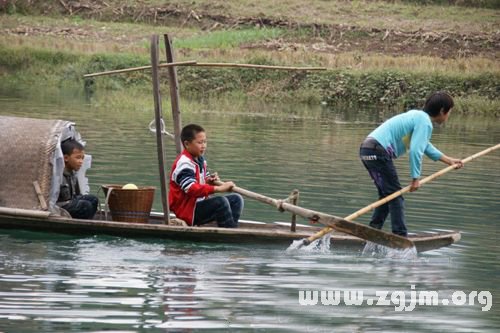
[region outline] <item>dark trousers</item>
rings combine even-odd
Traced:
[[[242,212],[244,203],[243,198],[238,194],[233,193],[223,196],[215,196],[198,202],[195,208],[193,224],[196,225],[201,225],[215,221],[216,221],[219,227],[234,228],[238,227],[238,221]]]
[[[97,211],[98,202],[98,198],[93,195],[78,195],[72,199],[69,203],[61,207],[64,209],[74,218],[85,219],[92,219]]]
[[[379,147],[369,148],[360,147],[360,157],[362,162],[373,180],[379,195],[379,200],[395,192],[399,191],[401,187],[395,166],[392,159],[386,151],[379,145]],[[392,233],[407,237],[407,229],[405,225],[404,206],[404,198],[400,196],[385,204],[375,208],[371,219],[370,226],[381,230],[389,212],[391,216]]]

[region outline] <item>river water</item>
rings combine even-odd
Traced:
[[[453,246],[419,254],[417,258],[402,259],[363,255],[345,250],[288,252],[283,247],[180,242],[172,240],[140,240],[96,235],[87,237],[15,230],[0,230],[0,332],[297,332],[496,332],[500,327],[500,248],[499,244],[500,152],[494,152],[470,163],[462,170],[451,172],[406,196],[407,222],[410,231],[462,230],[462,240]],[[300,205],[340,216],[346,216],[376,200],[376,192],[357,156],[358,146],[366,134],[391,113],[370,109],[310,107],[292,105],[271,105],[260,102],[242,103],[207,101],[182,110],[183,123],[197,122],[207,128],[209,168],[244,188],[276,198],[285,198],[294,189],[300,189]],[[0,85],[0,115],[73,120],[87,143],[87,153],[93,156],[92,169],[88,172],[92,192],[97,192],[101,184],[134,182],[138,185],[158,185],[155,138],[146,128],[153,117],[152,108],[131,107],[119,108],[100,103],[97,97],[89,101],[78,91],[44,91]],[[449,156],[466,157],[500,142],[500,122],[495,118],[452,115],[448,123],[434,132],[432,142]],[[242,219],[271,222],[289,220],[289,216],[247,199]],[[324,305],[320,297],[316,305],[301,305],[301,291],[342,293],[339,305]],[[436,292],[439,298],[438,305],[412,304],[424,292]],[[403,184],[409,180],[407,156],[396,162]],[[424,175],[428,175],[446,166],[426,159],[424,163]],[[362,305],[349,304],[345,292],[363,294]],[[168,166],[176,155],[170,141],[166,146]],[[157,190],[154,210],[162,209]],[[358,221],[367,223],[369,216],[362,216]]]

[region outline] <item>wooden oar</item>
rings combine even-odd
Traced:
[[[348,216],[343,219],[350,222],[360,216],[380,206],[409,191],[411,187],[410,184],[404,188],[359,210],[352,214]],[[333,230],[333,229],[338,229],[333,223],[314,235],[310,236],[309,238],[303,239],[303,245],[307,245],[316,240],[322,237]],[[456,168],[455,165],[451,165],[431,175],[420,180],[420,184],[422,185],[429,182],[442,175]],[[500,148],[500,144],[491,147],[468,157],[462,160],[462,163],[467,163],[479,157],[487,154],[499,148]]]
[[[311,220],[315,221],[333,228],[339,231],[382,245],[394,248],[409,248],[414,246],[413,242],[407,238],[403,237],[367,226],[359,223],[349,221],[340,217],[335,216],[311,210],[285,202],[281,200],[277,200],[248,190],[235,186],[231,190],[242,195],[276,207]],[[215,184],[221,184],[219,181]]]

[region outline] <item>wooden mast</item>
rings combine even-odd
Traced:
[[[156,135],[157,143],[157,151],[158,157],[161,192],[162,204],[164,216],[164,223],[169,224],[169,214],[170,216],[168,201],[168,195],[166,186],[167,182],[165,167],[165,160],[163,139],[162,132],[162,128],[163,120],[161,102],[159,71],[159,48],[158,50],[159,39],[158,35],[153,35],[151,39],[151,54],[152,74],[153,94],[154,98],[155,116]]]
[[[175,145],[177,154],[180,154],[182,151],[182,145],[180,137],[181,130],[182,126],[180,110],[179,101],[179,88],[177,76],[177,71],[175,66],[169,66],[168,69],[168,78],[170,90],[171,103],[173,124],[174,126]],[[175,63],[175,56],[173,51],[172,40],[168,34],[164,34],[164,38],[166,53],[167,63]]]

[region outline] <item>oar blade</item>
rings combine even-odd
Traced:
[[[370,227],[366,225],[342,219],[330,218],[326,217],[318,219],[318,222],[335,230],[349,234],[371,242],[392,248],[401,249],[411,248],[415,246],[413,242],[407,238]]]

